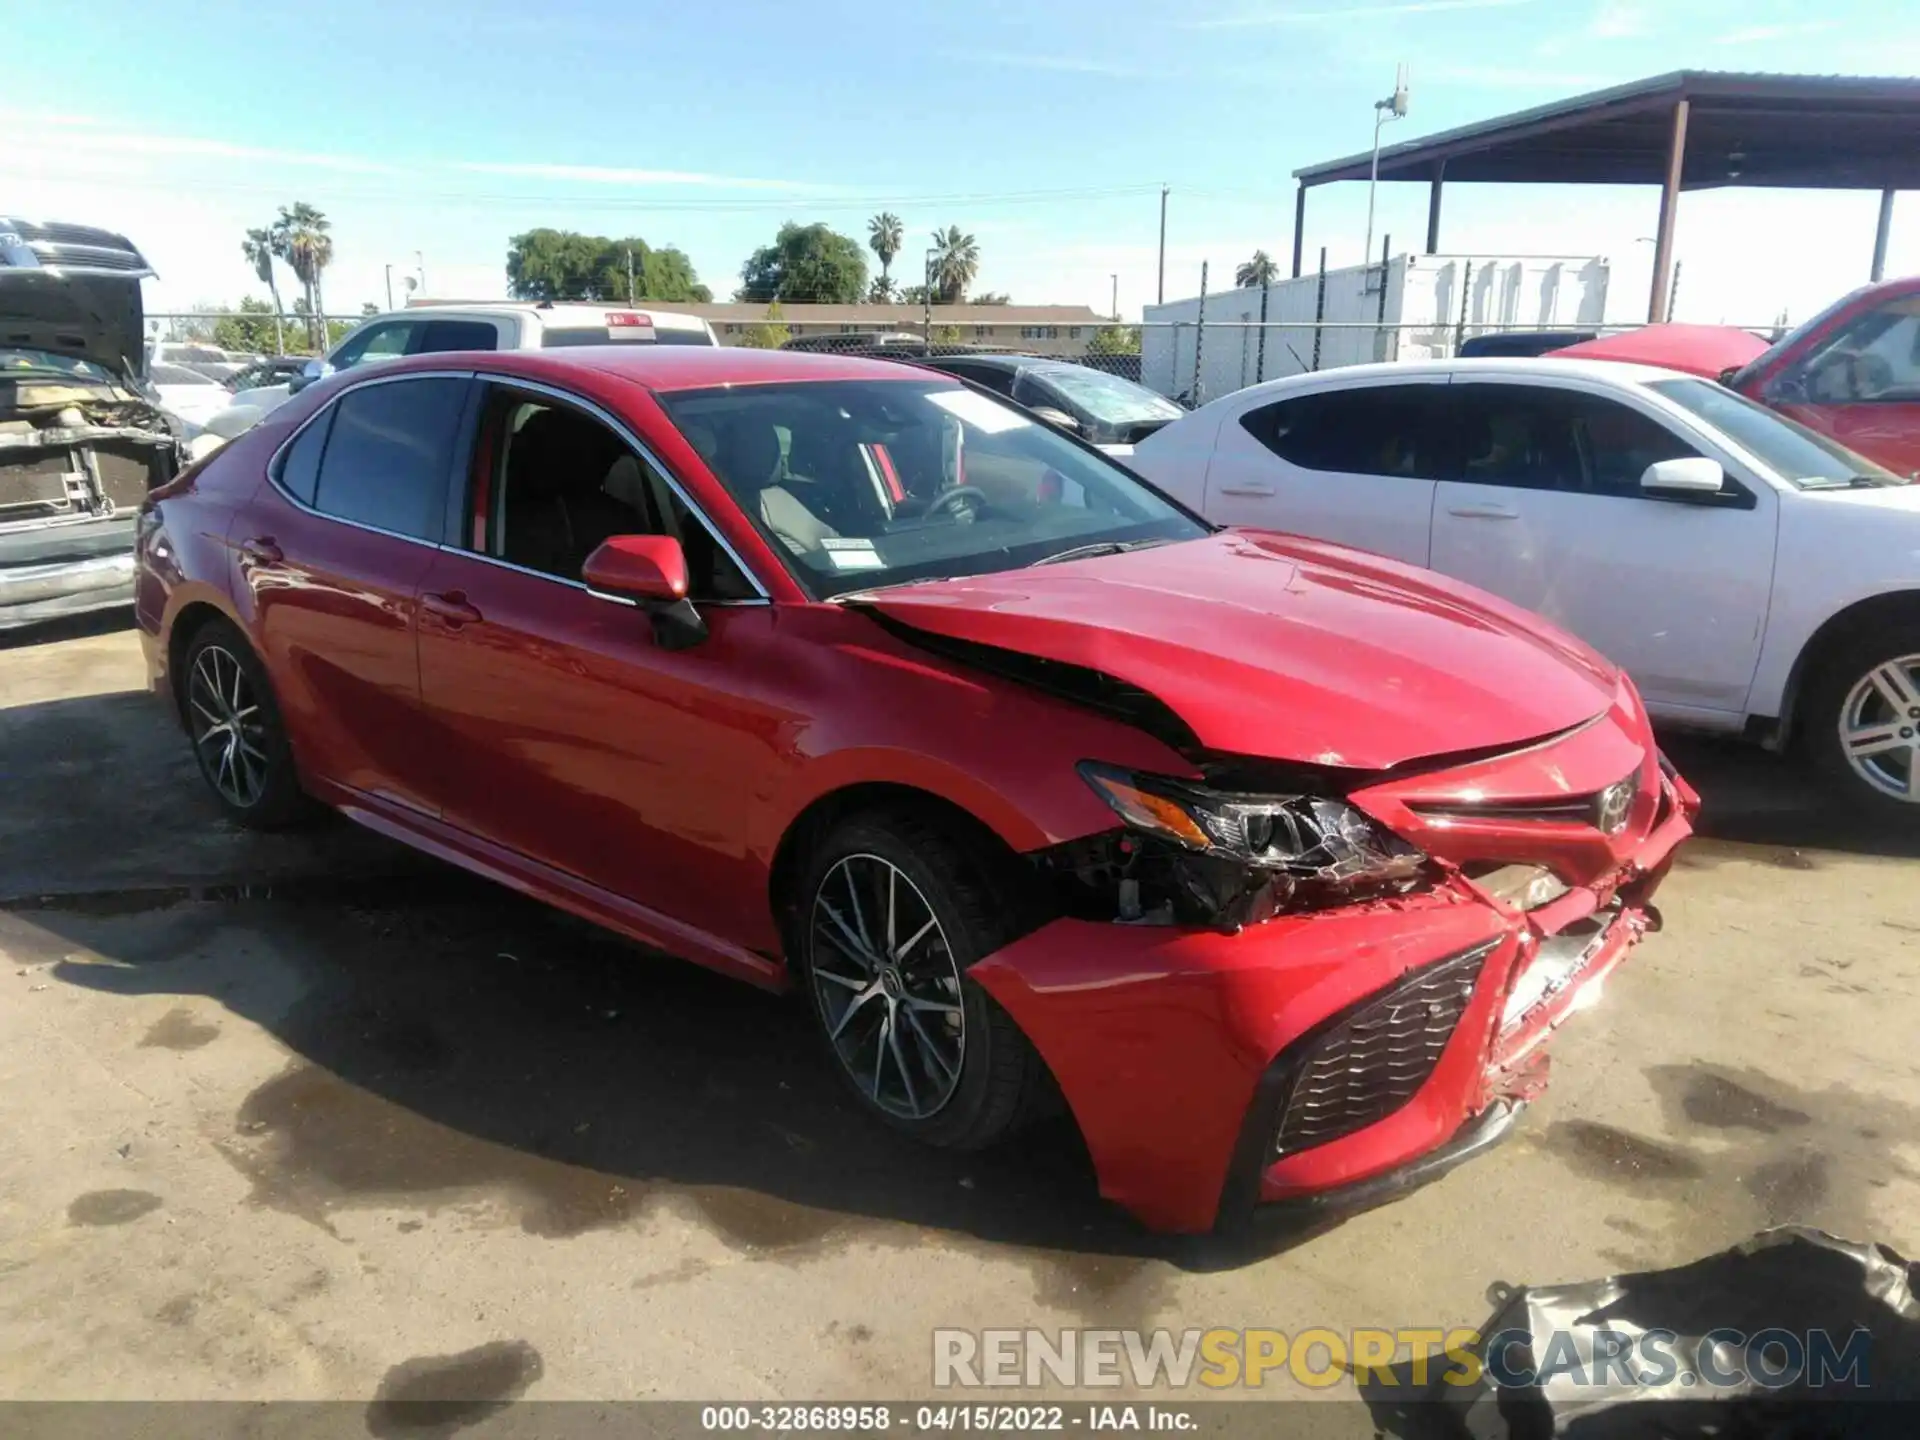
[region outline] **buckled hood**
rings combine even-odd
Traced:
[[[35,224],[0,216],[0,348],[36,349],[90,362],[117,378],[139,378],[145,374],[144,312],[140,281],[154,273],[143,256],[123,237],[91,227]]]
[[[1613,705],[1620,680],[1614,668],[1576,639],[1489,594],[1391,560],[1296,537],[1230,530],[1205,539],[1021,570],[879,590],[853,601],[899,625],[928,634],[1084,668],[1136,687],[1167,706],[1208,750],[1339,767],[1385,769],[1420,757],[1528,743],[1587,721]]]

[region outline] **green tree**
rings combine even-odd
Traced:
[[[900,294],[889,276],[883,275],[874,278],[870,285],[866,298],[869,303],[885,304],[899,302]]]
[[[971,296],[968,303],[975,305],[988,306],[1004,306],[1012,304],[1010,294],[1003,292],[985,292]]]
[[[1141,338],[1139,328],[1130,326],[1105,326],[1100,328],[1090,340],[1087,347],[1087,353],[1112,355],[1141,353]]]
[[[891,287],[890,264],[902,247],[904,236],[903,226],[898,216],[890,212],[884,212],[873,217],[869,222],[869,246],[879,258],[881,265],[881,276],[875,287],[885,290]]]
[[[512,237],[506,264],[510,296],[516,299],[626,303],[630,301],[710,302],[712,292],[698,280],[689,257],[676,247],[654,248],[639,237],[612,238],[541,227]]]
[[[240,299],[237,312],[224,315],[215,323],[211,337],[213,343],[226,350],[253,353],[283,353],[276,348],[284,341],[284,327],[282,319],[276,308],[251,296]]]
[[[979,248],[974,236],[962,232],[957,225],[933,232],[934,252],[932,259],[932,279],[937,303],[948,304],[960,303],[978,272],[980,261]]]
[[[323,314],[322,276],[333,257],[333,243],[329,233],[330,223],[321,211],[306,202],[298,202],[282,209],[271,231],[273,253],[288,264],[302,284],[311,348],[325,348],[325,340],[314,317]]]
[[[745,331],[739,343],[745,348],[778,349],[790,338],[789,328],[783,323],[783,314],[779,302],[769,303],[764,322]]]
[[[1268,286],[1280,278],[1279,267],[1263,249],[1256,249],[1250,260],[1239,265],[1236,271],[1235,284],[1241,288]]]
[[[739,301],[805,303],[858,303],[867,292],[867,268],[859,244],[819,223],[803,226],[791,221],[782,225],[772,244],[755,250],[742,267],[742,283],[734,296]]]
[[[932,343],[941,344],[959,344],[962,338],[961,328],[954,325],[942,325],[934,327],[932,334]]]
[[[255,274],[269,289],[275,321],[273,353],[283,353],[284,341],[283,309],[273,265],[275,256],[274,237],[271,228],[256,228],[247,230],[242,252],[253,266]]]

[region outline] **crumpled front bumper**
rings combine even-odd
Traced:
[[[0,630],[132,603],[134,582],[134,518],[130,515],[89,522],[26,528],[0,535]]]
[[[984,959],[970,972],[1020,1026],[1051,1068],[1087,1142],[1104,1194],[1156,1229],[1193,1233],[1242,1220],[1260,1207],[1378,1187],[1396,1172],[1473,1139],[1544,1086],[1546,1041],[1568,1018],[1595,1001],[1606,978],[1659,917],[1650,902],[1698,810],[1698,798],[1661,760],[1636,697],[1624,683],[1617,710],[1594,725],[1527,752],[1377,786],[1349,797],[1440,861],[1446,878],[1426,892],[1301,915],[1285,915],[1237,933],[1059,918]],[[1306,1057],[1337,1026],[1432,967],[1472,956],[1477,977],[1429,1073],[1392,1111],[1350,1133],[1283,1153],[1274,1142]],[[1515,797],[1600,792],[1626,774],[1640,779],[1629,822],[1614,836],[1588,824],[1512,817]],[[1498,900],[1466,877],[1474,857],[1547,864],[1569,884],[1565,895],[1527,913]]]

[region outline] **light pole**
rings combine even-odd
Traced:
[[[385,267],[385,283],[387,307],[390,312],[394,309],[392,282],[392,266],[389,262]]]
[[[1117,324],[1120,318],[1117,295],[1118,276],[1117,272],[1111,273],[1112,291],[1111,312],[1113,320]]]
[[[1365,246],[1363,250],[1363,264],[1371,264],[1371,237],[1373,233],[1381,127],[1387,120],[1404,118],[1407,113],[1409,96],[1407,67],[1403,63],[1397,71],[1396,88],[1391,96],[1374,104],[1376,116],[1368,196],[1368,214]]]
[[[426,290],[426,276],[424,266],[423,252],[416,250],[417,271],[419,278],[419,287],[423,294]]]
[[[923,296],[924,302],[924,338],[930,356],[933,342],[932,323],[934,278],[934,260],[939,251],[935,248],[929,248],[925,251]]]

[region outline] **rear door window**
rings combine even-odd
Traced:
[[[1450,387],[1391,385],[1323,392],[1290,398],[1246,412],[1239,422],[1254,439],[1287,462],[1312,471],[1437,480],[1446,478],[1446,428],[1438,413]]]
[[[499,331],[494,324],[486,321],[441,319],[428,321],[420,327],[419,338],[409,353],[417,354],[456,351],[496,351],[499,347]]]
[[[444,531],[447,487],[454,460],[454,449],[471,383],[462,378],[433,376],[369,384],[349,391],[337,401],[318,470],[313,506],[327,515],[402,536],[437,542]]]
[[[416,321],[399,320],[372,325],[348,338],[330,358],[336,369],[342,370],[372,361],[397,358],[406,354],[418,327]]]

